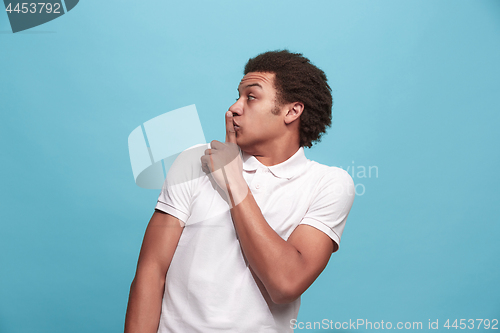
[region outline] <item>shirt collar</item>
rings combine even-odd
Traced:
[[[300,147],[295,154],[285,161],[279,164],[271,166],[266,166],[259,162],[257,158],[242,151],[243,169],[246,171],[253,171],[259,168],[266,168],[270,170],[273,175],[279,178],[283,178],[290,179],[299,173],[306,164],[308,160],[305,155],[303,147]]]

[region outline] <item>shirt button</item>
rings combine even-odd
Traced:
[[[261,188],[260,187],[260,184],[256,184],[255,187],[257,189]]]

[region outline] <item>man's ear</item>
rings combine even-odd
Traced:
[[[296,102],[288,104],[286,113],[285,118],[285,122],[287,125],[290,124],[296,120],[299,119],[304,109],[304,104],[300,102]]]

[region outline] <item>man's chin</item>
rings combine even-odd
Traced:
[[[240,138],[239,140],[237,136],[236,141],[236,143],[242,151],[248,153],[249,150],[251,150],[251,146],[250,146],[246,143]]]

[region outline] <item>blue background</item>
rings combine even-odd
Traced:
[[[353,177],[356,184],[363,184],[365,192],[356,198],[344,232],[341,246],[315,284],[303,295],[298,321],[332,320],[341,322],[362,318],[374,322],[420,321],[426,329],[429,321],[439,319],[440,331],[446,319],[500,318],[499,167],[500,1],[242,1],[163,1],[136,2],[84,0],[62,17],[24,32],[12,34],[6,12],[0,13],[0,175],[0,332],[122,332],[127,300],[144,231],[160,190],[145,190],[135,185],[128,155],[127,138],[132,130],[149,119],[176,108],[196,104],[207,140],[224,140],[224,113],[234,100],[245,61],[263,51],[284,48],[303,53],[328,74],[334,97],[334,124],[320,144],[305,152],[309,159],[335,166],[377,166],[379,177]]]

